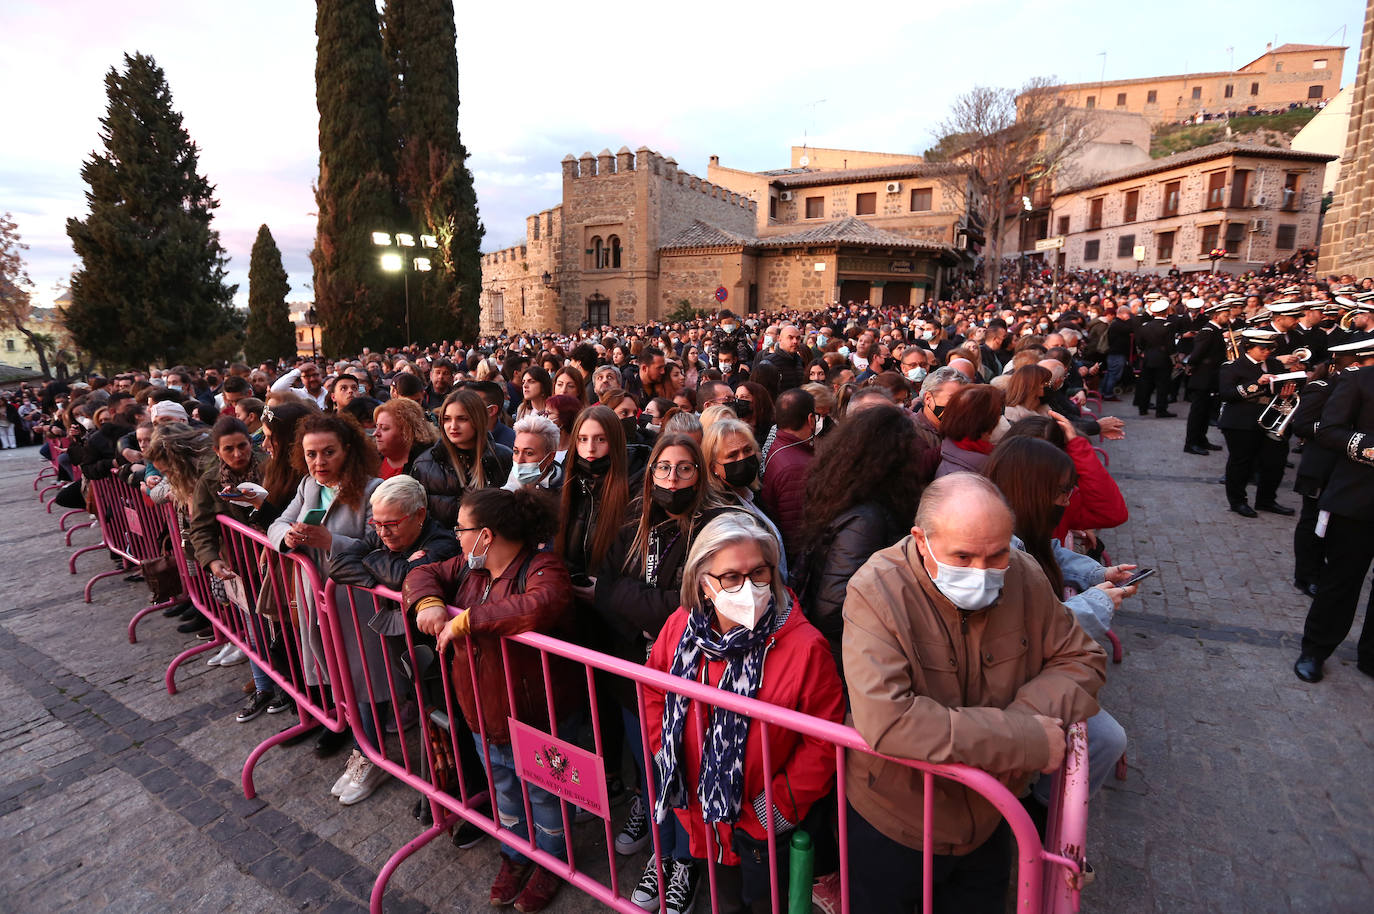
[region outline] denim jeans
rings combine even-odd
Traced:
[[[486,750],[489,754],[496,807],[501,825],[523,838],[528,837],[521,783],[516,770],[512,743],[487,743]],[[567,859],[561,804],[559,798],[532,784],[528,786],[531,812],[534,820],[535,833],[534,844],[541,850],[563,860]],[[501,853],[519,865],[529,860],[511,846],[501,843]],[[563,721],[558,728],[560,736],[576,732],[576,719]],[[480,757],[483,747],[479,734],[473,733],[473,739]]]
[[[1085,721],[1089,770],[1088,777],[1089,797],[1094,796],[1113,772],[1117,762],[1126,751],[1127,737],[1123,727],[1104,709]],[[1034,784],[1032,791],[1036,799],[1044,805],[1049,806],[1052,775],[1041,775]]]
[[[690,860],[689,839],[676,814],[670,811],[665,821],[656,824],[661,855],[684,861]],[[651,772],[647,769],[641,733],[641,724],[637,713],[628,708],[622,707],[626,739],[630,744],[632,755],[638,771],[640,794],[647,808],[648,803],[647,778]],[[648,813],[652,822],[654,810],[650,807]],[[656,794],[663,788],[655,782]]]
[[[1114,395],[1116,386],[1119,382],[1125,370],[1127,359],[1126,355],[1108,355],[1106,372],[1100,390],[1101,396],[1106,397]]]

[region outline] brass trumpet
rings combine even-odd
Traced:
[[[1301,400],[1300,394],[1296,392],[1290,396],[1275,395],[1257,420],[1260,427],[1272,440],[1283,441]],[[1302,371],[1277,376],[1271,383],[1271,388],[1277,386],[1281,390],[1283,384],[1297,382],[1306,376]],[[1305,361],[1311,358],[1311,352],[1303,347],[1292,353]]]

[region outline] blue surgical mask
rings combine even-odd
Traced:
[[[1007,569],[981,569],[954,566],[938,561],[926,542],[926,552],[937,566],[937,574],[931,580],[944,596],[959,609],[968,612],[980,611],[992,605],[998,598],[1002,590]]]
[[[490,544],[489,542],[481,554],[469,553],[466,558],[466,563],[469,570],[483,570],[486,566],[487,553]]]
[[[532,463],[515,463],[514,467],[517,480],[521,485],[530,485],[537,481],[542,475],[542,470],[538,462]]]
[[[920,383],[927,375],[927,371],[922,367],[917,366],[909,370],[906,374],[906,378],[913,383]]]

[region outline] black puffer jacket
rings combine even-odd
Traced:
[[[422,484],[428,493],[429,515],[438,523],[448,528],[456,526],[460,503],[466,491],[451,460],[445,443],[441,440],[417,457],[410,468],[410,474]],[[503,485],[508,478],[512,462],[510,450],[488,440],[483,460],[483,472],[485,487],[497,487]]]
[[[836,517],[827,528],[820,541],[805,557],[804,590],[797,595],[807,619],[827,638],[843,679],[841,649],[843,630],[842,611],[850,578],[878,551],[894,544],[909,532],[910,525],[894,517],[879,504],[870,502],[854,506]],[[795,581],[802,582],[802,577],[794,576]]]

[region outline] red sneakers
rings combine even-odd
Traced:
[[[490,903],[494,906],[508,906],[522,896],[522,889],[534,865],[528,862],[519,864],[502,855],[502,866],[492,885],[490,893]]]
[[[544,868],[535,865],[533,873],[515,903],[515,909],[523,914],[530,914],[541,911],[551,903],[561,887],[563,880]]]

